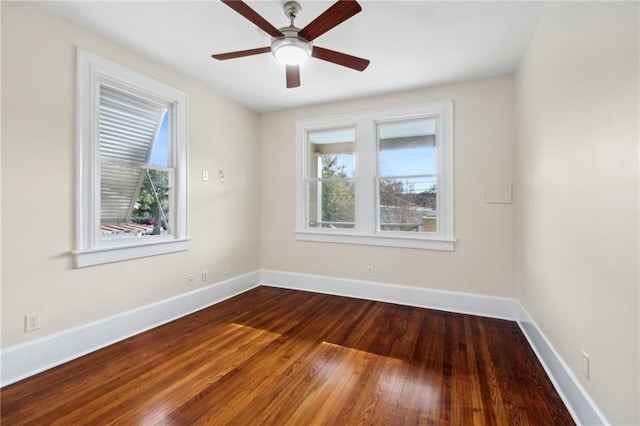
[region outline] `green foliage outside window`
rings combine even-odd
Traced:
[[[353,222],[355,215],[355,205],[353,184],[350,180],[341,180],[347,177],[344,164],[340,164],[338,155],[323,155],[322,157],[322,222]]]
[[[168,219],[166,215],[169,210],[169,174],[167,171],[152,169],[147,169],[145,178],[142,185],[132,213],[132,217],[137,220],[148,219],[154,223],[153,235],[160,235],[163,228],[168,230]]]

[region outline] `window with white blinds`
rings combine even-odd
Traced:
[[[78,53],[78,189],[77,226],[78,236],[74,253],[76,266],[80,267],[178,251],[187,250],[186,113],[186,95],[170,87],[80,49]]]
[[[170,232],[169,225],[163,218],[170,216],[166,210],[170,206],[171,168],[151,169],[149,163],[161,130],[162,123],[167,115],[168,107],[117,90],[101,84],[100,89],[99,124],[99,151],[101,196],[100,235],[102,240],[133,238]],[[169,159],[165,158],[164,164],[169,164]],[[163,154],[166,158],[168,151],[164,150]],[[159,221],[159,226],[153,226]]]

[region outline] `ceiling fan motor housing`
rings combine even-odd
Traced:
[[[277,59],[289,64],[298,64],[311,56],[313,48],[313,43],[298,36],[300,29],[294,26],[289,26],[278,29],[285,35],[282,37],[272,37],[271,48],[271,52]]]

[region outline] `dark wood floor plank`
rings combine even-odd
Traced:
[[[516,324],[512,322],[348,298],[266,287],[259,287],[221,303],[103,349],[0,390],[2,424],[13,425],[125,424],[205,425],[232,424],[303,425],[337,424],[512,425],[573,424],[573,421]]]

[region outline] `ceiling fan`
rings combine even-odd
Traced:
[[[370,64],[368,60],[313,45],[313,40],[350,18],[362,10],[359,4],[353,0],[340,0],[335,3],[305,27],[301,29],[294,25],[295,18],[300,14],[301,6],[297,1],[289,1],[284,4],[284,13],[290,20],[290,25],[277,29],[241,0],[220,0],[225,4],[250,21],[262,30],[272,36],[271,45],[267,47],[211,55],[214,59],[224,60],[267,53],[271,52],[277,59],[286,64],[286,82],[287,88],[300,87],[300,75],[299,64],[310,57],[330,62],[362,72]]]

